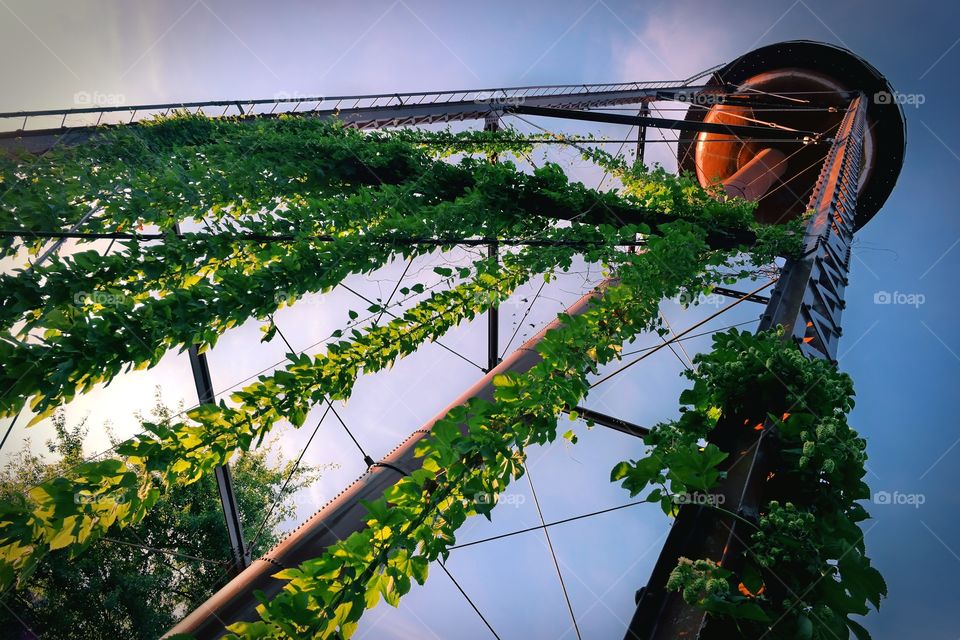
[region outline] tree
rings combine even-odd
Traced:
[[[24,640],[37,638],[84,639],[157,638],[181,617],[226,582],[230,551],[215,480],[212,476],[163,495],[144,520],[109,537],[95,541],[83,554],[71,559],[67,548],[55,551],[41,561],[24,589],[5,593],[0,600],[0,638]],[[298,467],[273,452],[273,442],[237,457],[231,467],[236,497],[248,544],[254,541],[254,558],[279,541],[278,525],[295,514],[292,494],[314,482],[331,465]],[[51,476],[69,475],[71,468],[83,461],[83,442],[88,430],[86,419],[70,427],[61,409],[52,417],[56,437],[45,444],[55,460],[35,454],[25,447],[0,472],[0,500],[5,504],[20,500],[33,487]],[[179,412],[164,405],[158,389],[150,417],[137,414],[138,421],[167,422]]]

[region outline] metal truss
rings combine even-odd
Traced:
[[[814,215],[808,223],[804,255],[785,264],[760,323],[759,331],[782,325],[789,339],[796,340],[807,357],[835,360],[840,328],[843,289],[847,279],[866,118],[866,98],[858,95],[850,105],[826,157],[809,203]],[[719,558],[725,568],[736,572],[745,549],[742,541],[750,538],[742,523],[701,505],[684,505],[675,520],[647,585],[638,592],[638,605],[626,634],[626,640],[665,640],[679,637],[700,638],[723,638],[731,630],[707,626],[708,613],[685,603],[680,593],[666,591],[667,578],[680,557]],[[758,433],[720,420],[710,440],[731,454],[723,470],[728,474],[715,491],[730,511],[751,521],[758,518],[764,484],[776,444],[766,428]]]
[[[76,144],[93,138],[106,126],[121,126],[176,111],[251,120],[289,115],[337,119],[360,129],[485,120],[488,129],[496,130],[497,115],[514,113],[638,126],[642,132],[648,127],[786,140],[820,140],[815,133],[754,126],[734,126],[650,117],[644,107],[652,101],[677,100],[695,103],[695,97],[713,93],[717,103],[741,104],[735,86],[690,84],[704,73],[686,80],[604,84],[547,85],[449,91],[338,96],[279,96],[272,99],[214,101],[23,111],[0,113],[0,152],[25,150],[39,154],[61,144]],[[809,357],[835,360],[851,247],[866,116],[866,101],[856,96],[832,142],[810,202],[815,214],[809,225],[804,256],[786,263],[770,298],[718,287],[714,293],[767,305],[759,328],[783,325]],[[412,447],[429,430],[429,424],[415,433],[264,557],[252,562],[244,542],[228,469],[216,469],[235,567],[247,571],[174,628],[202,638],[220,636],[223,620],[249,617],[256,603],[250,587],[262,586],[268,595],[280,588],[270,576],[281,566],[290,566],[316,555],[335,540],[364,526],[364,511],[358,499],[376,497],[396,480],[397,474],[416,467]],[[702,557],[705,549],[735,551],[736,524],[728,525],[701,507],[684,505],[656,564],[626,635],[628,639],[696,637],[707,616],[686,606],[678,595],[665,592],[666,577],[680,555]],[[498,314],[495,308],[488,315],[487,374],[453,404],[473,396],[492,397],[492,376],[501,371],[524,371],[539,361],[534,346],[546,329],[504,359],[499,356]],[[751,450],[754,457],[745,473],[730,473],[721,490],[746,518],[756,513],[769,442],[761,433],[759,442],[736,442],[736,451]],[[215,401],[205,356],[189,350],[200,402]],[[584,418],[634,436],[643,436],[647,429],[579,406],[575,410]],[[640,104],[642,116],[598,113],[589,109]],[[594,292],[567,310],[575,315],[587,307]],[[638,141],[638,157],[643,157],[643,133]],[[490,245],[490,255],[496,255],[496,245]]]
[[[647,101],[668,99],[692,101],[695,95],[725,93],[728,89],[689,84],[685,80],[605,84],[549,85],[430,92],[329,96],[278,97],[271,99],[210,101],[117,106],[98,106],[0,113],[0,150],[24,149],[36,153],[45,151],[57,144],[75,144],[95,136],[100,125],[122,125],[177,111],[185,111],[217,117],[230,116],[246,119],[279,116],[285,114],[323,118],[336,117],[349,125],[364,129],[395,126],[408,126],[482,119],[491,112],[514,106],[586,109],[643,103]]]

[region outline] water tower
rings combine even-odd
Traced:
[[[809,214],[804,255],[785,263],[769,300],[753,296],[750,300],[767,304],[759,327],[782,325],[810,358],[836,359],[854,233],[882,208],[898,177],[905,151],[905,124],[897,93],[874,67],[847,49],[808,40],[769,45],[685,80],[584,85],[555,85],[354,96],[335,96],[98,107],[0,113],[0,123],[14,123],[0,133],[0,151],[24,149],[36,152],[97,137],[101,123],[123,126],[138,119],[179,109],[251,119],[286,113],[319,118],[338,117],[353,127],[372,128],[474,120],[493,128],[500,118],[525,115],[638,126],[640,154],[648,127],[680,131],[678,158],[681,170],[694,172],[703,186],[719,184],[729,193],[757,200],[760,221],[778,222]],[[227,468],[216,470],[237,576],[172,630],[202,638],[220,637],[228,623],[256,618],[254,590],[274,595],[284,583],[271,577],[278,570],[321,555],[329,545],[366,525],[362,500],[374,500],[402,474],[417,468],[413,447],[430,429],[425,424],[382,461],[368,460],[368,471],[261,558],[251,559],[243,539]],[[735,569],[742,552],[738,522],[701,506],[687,505],[679,512],[647,585],[638,591],[636,612],[627,631],[627,639],[734,637],[721,620],[713,620],[664,588],[668,574],[681,556],[722,560],[726,567]],[[756,517],[776,443],[766,432],[716,429],[713,440],[727,452],[749,451],[747,462],[732,467],[718,491],[724,495],[726,506],[748,520]],[[539,358],[533,349],[543,332],[500,361],[498,354],[496,311],[490,317],[488,373],[452,404],[474,397],[492,397],[492,377],[499,372],[528,370]],[[205,358],[192,350],[191,362],[200,400],[208,403],[214,396]],[[666,100],[690,103],[684,120],[650,116],[649,104]],[[622,420],[595,412],[579,411],[599,424],[636,435],[644,431]],[[576,315],[590,302],[586,297],[566,311]],[[639,115],[612,113],[612,108],[633,107]],[[626,559],[640,550],[622,549]]]
[[[905,153],[905,124],[898,96],[887,80],[867,62],[847,49],[811,41],[792,41],[766,46],[748,53],[716,71],[706,86],[727,91],[701,94],[700,103],[687,111],[688,122],[738,125],[763,122],[787,130],[817,132],[802,141],[754,140],[731,134],[690,131],[681,134],[678,152],[681,169],[695,173],[703,186],[721,182],[729,192],[758,200],[757,219],[775,223],[810,214],[803,257],[786,262],[761,320],[760,330],[782,324],[810,358],[836,359],[854,233],[875,215],[890,195],[900,171]],[[735,571],[744,548],[741,540],[750,539],[741,524],[703,506],[682,507],[646,587],[637,592],[638,607],[627,633],[627,639],[706,638],[738,637],[736,631],[683,602],[679,594],[665,591],[666,579],[679,557],[710,558]],[[745,457],[730,455],[727,476],[719,491],[726,498],[725,507],[749,519],[756,519],[776,442],[768,433],[719,428],[713,440],[727,452],[749,452]]]

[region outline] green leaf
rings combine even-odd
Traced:
[[[846,623],[849,628],[854,634],[857,640],[872,640],[869,631],[854,620],[847,618]]]
[[[752,594],[758,594],[765,583],[759,570],[753,562],[746,562],[741,573],[741,581],[746,589]]]
[[[393,577],[384,575],[381,579],[380,584],[380,591],[385,601],[391,606],[395,608],[398,606],[401,595],[397,588],[397,583]]]
[[[360,504],[367,509],[369,518],[384,524],[388,520],[389,508],[385,498],[380,498],[373,501],[360,500]]]
[[[50,540],[49,544],[50,550],[57,550],[68,546],[73,543],[75,538],[72,527],[64,527]]]
[[[701,449],[696,443],[669,453],[667,457],[670,478],[679,482],[688,487],[701,491],[707,492],[715,486],[721,475],[715,467],[729,456],[715,445],[710,443]]]
[[[493,379],[493,385],[497,387],[512,387],[516,386],[516,383],[512,377],[506,374],[496,374]]]
[[[365,593],[365,609],[373,609],[379,602],[381,594],[381,581],[386,577],[381,574],[377,574],[368,582]]]
[[[614,466],[610,474],[610,481],[614,482],[623,478],[626,477],[631,467],[627,461],[621,461]]]
[[[660,504],[661,508],[665,515],[672,517],[676,516],[678,512],[678,508],[670,495],[664,495],[660,500]]]
[[[294,427],[299,427],[303,425],[306,419],[307,413],[306,409],[299,405],[293,406],[288,414],[288,419]]]
[[[424,585],[428,576],[429,566],[427,559],[421,556],[411,556],[410,561],[411,575],[420,585]]]

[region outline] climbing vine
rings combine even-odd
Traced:
[[[316,242],[309,234],[282,245],[269,245],[244,257],[189,275],[175,288],[158,292],[146,286],[128,294],[118,286],[93,291],[92,301],[72,299],[65,306],[62,299],[42,316],[43,341],[24,344],[0,343],[0,353],[7,363],[0,380],[9,391],[2,401],[7,413],[14,413],[33,395],[32,407],[42,418],[64,401],[116,376],[125,367],[154,366],[170,348],[195,344],[204,349],[214,345],[219,334],[251,317],[264,318],[279,306],[278,291],[294,299],[311,292],[329,290],[349,274],[370,272],[386,263],[395,252],[409,258],[436,248],[428,245],[411,245],[404,240],[411,235],[427,237],[449,235],[455,229],[471,234],[491,227],[477,215],[468,218],[468,210],[429,208],[419,216],[372,222],[368,230],[377,240],[360,233],[346,233],[329,242]],[[45,284],[34,290],[54,294],[63,289],[47,289]],[[87,266],[73,259],[79,273]]]
[[[701,228],[677,221],[660,237],[651,237],[644,253],[629,256],[617,271],[618,283],[597,294],[594,305],[580,316],[562,316],[559,325],[547,332],[537,348],[543,360],[526,373],[496,376],[494,403],[475,399],[453,410],[433,426],[430,436],[418,445],[417,455],[423,459],[423,466],[388,489],[383,498],[367,505],[370,513],[367,528],[330,547],[323,556],[276,574],[289,582],[272,601],[261,603],[261,621],[237,623],[229,628],[238,638],[351,636],[363,611],[383,599],[394,606],[414,582],[426,579],[428,562],[447,557],[458,527],[471,515],[491,513],[497,497],[511,481],[521,476],[526,447],[555,440],[559,414],[576,406],[589,391],[588,375],[598,372],[598,367],[617,358],[622,345],[643,330],[656,329],[659,300],[686,290],[701,291],[712,278],[707,263],[722,263],[723,251],[710,250]]]
[[[424,465],[369,505],[368,528],[333,546],[322,556],[277,575],[288,582],[281,594],[261,607],[262,620],[230,627],[243,637],[350,636],[363,611],[383,598],[394,606],[414,581],[423,582],[429,562],[447,556],[457,529],[470,514],[490,515],[494,497],[521,474],[526,447],[555,440],[558,416],[582,401],[599,366],[618,358],[621,346],[643,330],[658,330],[658,301],[682,292],[697,294],[799,248],[801,236],[796,225],[762,229],[753,223],[752,204],[703,189],[690,177],[630,166],[603,152],[584,153],[619,178],[622,189],[604,192],[573,182],[553,163],[526,174],[509,161],[491,163],[475,154],[527,153],[538,140],[511,132],[358,132],[340,124],[295,117],[247,121],[179,116],[109,131],[90,143],[34,157],[0,158],[0,182],[9,194],[0,204],[1,257],[36,256],[46,245],[45,232],[77,226],[83,233],[115,236],[118,252],[81,251],[2,275],[0,323],[10,334],[0,339],[1,385],[9,389],[0,401],[0,415],[12,416],[28,406],[39,418],[126,369],[154,366],[171,348],[212,347],[222,333],[251,319],[262,319],[308,293],[328,291],[351,274],[371,272],[399,256],[410,258],[469,240],[540,243],[459,269],[437,268],[451,283],[385,324],[337,333],[320,355],[289,354],[288,364],[231,396],[231,403],[200,405],[181,420],[155,425],[117,448],[117,458],[80,465],[70,477],[52,479],[0,509],[0,586],[24,580],[45,552],[69,546],[74,554],[111,528],[140,520],[164,490],[195,480],[260,442],[280,420],[301,427],[313,405],[348,398],[358,375],[382,370],[453,327],[502,302],[535,274],[567,269],[577,254],[617,275],[581,316],[562,316],[537,347],[543,361],[522,375],[497,376],[494,403],[473,400],[442,418],[417,449]],[[703,476],[684,485],[707,490],[713,485],[709,467],[691,450]],[[826,469],[815,448],[806,448],[804,465]],[[618,248],[641,238],[645,244],[637,254]],[[763,557],[777,559],[780,546],[770,546]]]
[[[160,247],[143,247],[136,241],[125,242],[120,253],[103,257],[90,250],[3,276],[1,324],[20,336],[0,341],[0,356],[7,363],[0,375],[0,386],[8,390],[0,400],[0,416],[13,416],[27,403],[40,419],[76,395],[111,380],[125,368],[153,367],[171,348],[212,347],[222,332],[250,318],[263,318],[277,309],[277,290],[294,299],[308,293],[328,290],[349,274],[370,272],[398,255],[410,257],[455,244],[455,238],[539,237],[549,226],[549,218],[573,219],[582,224],[646,224],[653,230],[673,218],[697,218],[714,246],[756,244],[757,227],[751,224],[748,203],[730,201],[718,205],[686,178],[671,178],[660,170],[635,181],[650,186],[642,197],[597,191],[569,181],[557,165],[548,165],[527,175],[508,162],[492,164],[470,156],[453,163],[436,160],[407,134],[362,134],[336,124],[280,118],[247,124],[187,117],[113,132],[95,144],[55,151],[31,164],[24,160],[0,173],[11,192],[0,204],[0,214],[15,220],[27,248],[36,252],[42,245],[29,234],[39,226],[56,228],[80,217],[50,219],[50,212],[69,212],[69,203],[94,201],[101,212],[82,226],[85,231],[140,227],[146,223],[168,231]],[[207,230],[176,236],[174,223],[202,220]],[[357,159],[381,181],[358,179]],[[126,186],[113,198],[105,185]],[[277,153],[282,144],[295,149],[287,156]],[[283,243],[261,240],[286,233]],[[502,136],[497,148],[513,148]],[[302,136],[307,152],[292,142]],[[171,182],[158,183],[157,175],[169,175]],[[326,164],[350,155],[353,161]],[[324,159],[300,157],[309,151]],[[530,142],[515,137],[521,149]],[[25,332],[40,339],[25,341]]]
[[[851,632],[861,639],[870,636],[850,615],[867,615],[869,603],[877,608],[887,589],[883,579],[867,557],[859,523],[869,516],[857,501],[870,496],[865,477],[866,443],[847,423],[846,415],[854,406],[852,381],[828,361],[807,359],[794,342],[784,341],[782,332],[772,331],[754,335],[733,330],[714,336],[714,351],[695,357],[696,368],[685,373],[695,384],[680,396],[681,412],[679,419],[659,424],[644,438],[648,448],[645,458],[618,463],[610,475],[633,495],[643,493],[671,516],[694,493],[709,495],[723,475],[720,465],[729,456],[714,443],[704,444],[721,419],[745,429],[758,430],[779,441],[780,461],[767,480],[759,517],[751,520],[707,499],[698,502],[747,524],[751,533],[743,567],[734,572],[717,564],[718,558],[681,559],[667,583],[668,589],[682,592],[685,602],[733,620],[743,635],[779,638],[847,638]]]
[[[577,248],[559,246],[504,255],[502,264],[486,259],[458,273],[467,280],[448,290],[436,292],[395,319],[366,331],[352,330],[352,339],[330,342],[325,354],[315,356],[288,354],[290,364],[232,395],[238,406],[203,405],[187,413],[188,421],[171,424],[147,424],[151,433],[133,439],[116,448],[120,458],[80,465],[72,478],[57,478],[33,489],[27,501],[0,505],[0,583],[7,584],[18,572],[22,580],[45,552],[75,543],[77,551],[115,524],[125,525],[140,520],[161,491],[150,479],[151,474],[160,474],[163,489],[174,483],[192,483],[217,466],[226,463],[237,449],[246,450],[263,439],[277,421],[286,419],[296,427],[303,425],[310,407],[324,400],[347,400],[357,375],[379,371],[412,352],[424,342],[439,337],[451,327],[506,300],[515,288],[537,273],[568,267]],[[597,229],[576,227],[554,231],[553,235],[567,238],[597,236]],[[606,255],[612,261],[624,255],[605,245],[598,245],[586,253],[596,258]],[[451,275],[440,267],[441,275]]]

